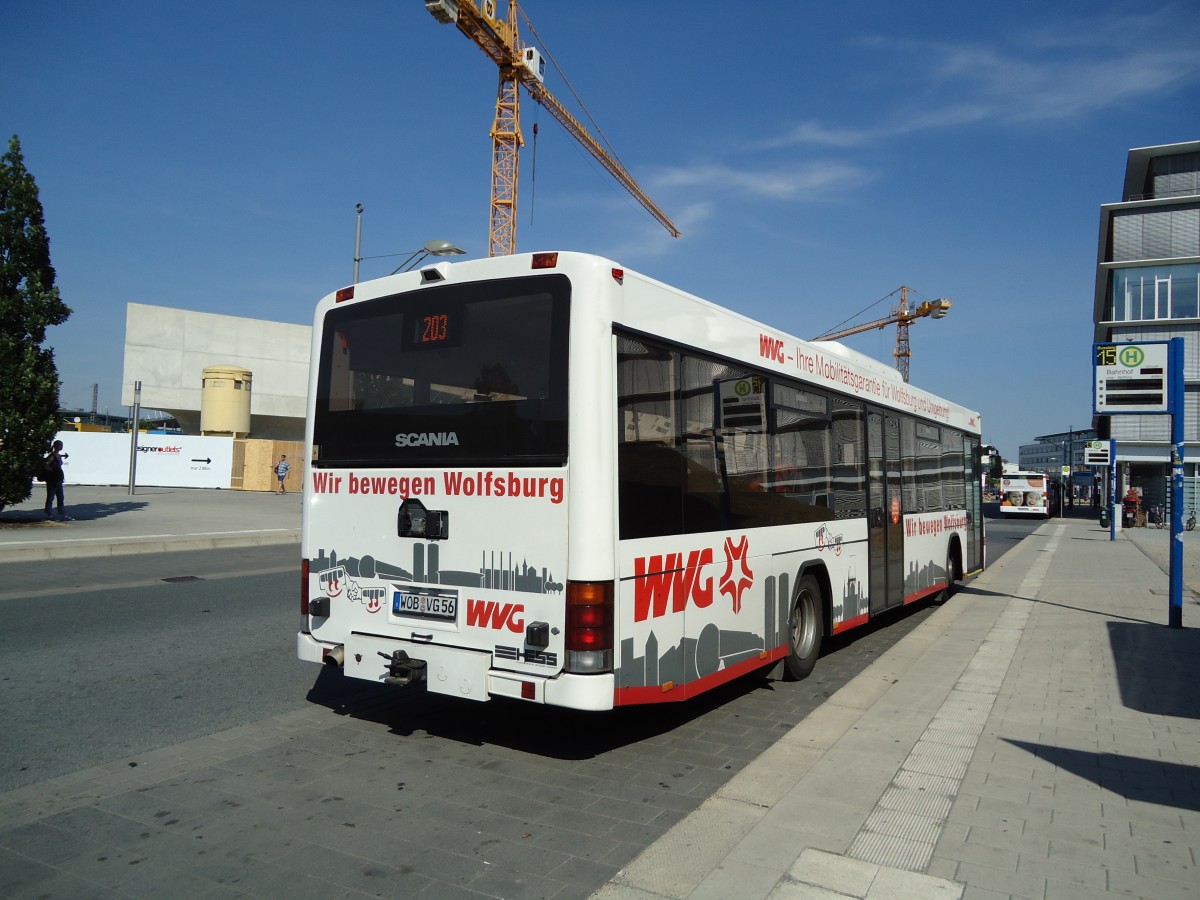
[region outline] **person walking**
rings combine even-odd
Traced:
[[[52,518],[52,506],[57,501],[58,518],[63,521],[71,521],[65,512],[63,460],[70,455],[64,452],[62,440],[54,440],[51,451],[43,458],[43,476],[46,486],[45,514],[47,519]]]
[[[291,467],[287,460],[286,455],[281,455],[280,461],[276,465],[274,469],[278,482],[278,487],[277,494],[286,494],[285,481]]]

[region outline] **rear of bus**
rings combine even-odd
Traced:
[[[424,686],[430,691],[477,700],[500,696],[580,708],[607,709],[613,704],[612,582],[568,582],[569,440],[586,441],[586,433],[568,434],[568,358],[588,355],[571,340],[572,307],[583,296],[553,254],[524,255],[435,266],[354,286],[322,299],[315,316],[307,434],[312,456],[305,487],[302,549],[304,565],[298,657],[344,668],[345,675],[379,683]],[[610,482],[591,485],[589,493],[613,495]]]
[[[1023,515],[1049,517],[1048,477],[1039,473],[1013,473],[1001,478],[1001,513],[1008,516]]]

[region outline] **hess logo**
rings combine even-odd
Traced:
[[[711,547],[684,552],[635,558],[634,605],[634,619],[639,622],[651,617],[657,618],[667,614],[684,612],[690,600],[697,608],[707,608],[714,600],[713,576],[702,577],[702,569],[715,561]],[[743,593],[754,584],[754,576],[748,565],[748,539],[744,534],[735,542],[733,538],[726,538],[724,544],[725,566],[716,586],[719,593],[729,597],[734,614],[741,612]]]

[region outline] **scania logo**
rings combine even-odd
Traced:
[[[459,446],[459,440],[456,432],[424,432],[422,433],[399,433],[395,435],[395,447],[454,446]]]

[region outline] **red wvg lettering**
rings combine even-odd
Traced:
[[[676,613],[684,611],[690,598],[699,608],[708,607],[714,601],[712,577],[700,581],[700,568],[713,562],[713,554],[710,548],[690,551],[684,567],[682,553],[671,553],[664,556],[640,557],[635,560],[634,603],[634,620],[640,622],[651,616],[658,618],[669,612]]]
[[[760,334],[760,355],[764,358],[772,360],[780,363],[786,362],[786,358],[783,340],[771,337],[764,334]]]
[[[488,628],[496,630],[506,629],[515,633],[521,633],[524,629],[524,605],[485,600],[467,598],[467,624],[470,626]]]

